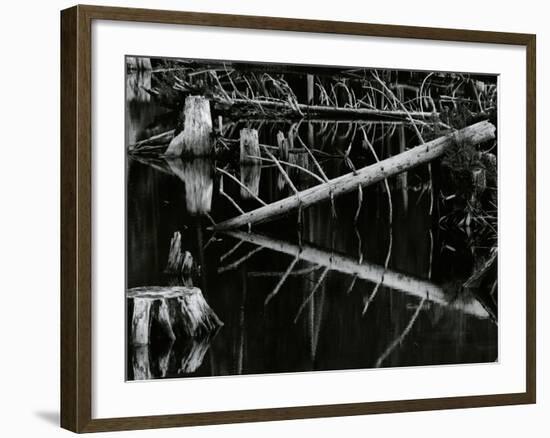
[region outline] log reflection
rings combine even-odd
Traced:
[[[239,231],[227,231],[223,233],[240,240],[251,243],[261,248],[266,248],[291,255],[302,260],[326,267],[330,269],[369,281],[375,284],[379,284],[421,299],[425,298],[430,301],[444,306],[448,306],[479,318],[486,318],[490,316],[486,309],[476,300],[471,295],[465,296],[461,299],[451,299],[446,291],[441,287],[431,282],[388,269],[376,264],[366,262],[360,263],[351,257],[322,249],[306,244],[300,246],[259,234]]]

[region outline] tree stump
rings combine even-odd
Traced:
[[[257,163],[261,160],[252,157],[260,157],[261,154],[258,137],[258,131],[254,129],[243,128],[240,132],[240,163]]]
[[[242,199],[248,199],[253,198],[252,194],[258,197],[261,177],[261,171],[262,169],[260,164],[249,164],[241,164],[240,169],[240,180],[242,184],[248,188],[250,192],[241,187],[240,194]]]
[[[164,272],[168,277],[167,285],[174,286],[182,286],[193,287],[193,281],[192,276],[195,265],[192,254],[188,251],[182,250],[181,237],[181,233],[177,230],[171,239],[167,263]]]
[[[164,287],[156,286],[131,288],[127,292],[127,299],[133,302],[133,311],[131,317],[131,340],[134,345],[146,345],[150,343],[151,326],[156,323],[167,338],[172,341],[179,338],[198,338],[209,335],[223,325],[223,324],[205,300],[200,289],[194,287],[172,286]]]
[[[243,188],[241,188],[240,192],[242,199],[248,199],[253,197],[250,192],[251,192],[258,197],[261,172],[260,160],[253,157],[261,157],[261,153],[259,143],[257,130],[253,129],[243,128],[240,132],[240,182],[250,190],[249,192]]]
[[[198,157],[211,155],[214,150],[214,144],[212,138],[212,121],[209,101],[201,96],[188,96],[185,101],[184,114],[184,129],[172,139],[165,153],[166,156],[179,157],[183,155],[187,156]]]
[[[135,70],[130,72],[126,75],[126,99],[130,102],[150,102],[151,96],[146,90],[151,88],[152,72],[148,71]],[[138,136],[142,134],[141,130],[131,123],[129,126],[128,141],[131,144],[137,142]]]
[[[194,260],[192,254],[188,251],[183,251],[181,243],[181,232],[175,231],[170,242],[170,246],[167,264],[164,271],[166,274],[179,275],[186,277],[190,276],[192,273],[194,265]]]
[[[279,155],[278,158],[283,161],[288,161],[289,153],[289,142],[282,131],[278,131],[276,138],[278,147],[278,151]],[[281,173],[279,172],[277,176],[277,187],[279,191],[283,190],[287,184],[287,182]]]
[[[310,170],[316,173],[317,171],[311,162],[311,158],[309,154],[304,150],[303,152],[298,152],[290,153],[288,158],[288,162],[300,167],[304,169]],[[311,185],[311,177],[300,169],[291,166],[288,170],[289,175],[298,190],[302,190],[305,189]]]
[[[134,71],[151,71],[152,69],[151,62],[150,58],[146,57],[127,57],[126,60],[127,70]]]

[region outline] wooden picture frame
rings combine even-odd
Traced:
[[[341,22],[249,16],[104,7],[79,5],[61,12],[61,426],[75,432],[90,432],[265,421],[357,415],[536,403],[536,291],[535,287],[536,261],[535,233],[536,223],[536,80],[535,75],[536,35],[524,34]],[[91,154],[92,116],[92,94],[91,85],[92,41],[91,28],[93,20],[105,20],[289,31],[462,42],[472,42],[524,46],[526,50],[526,75],[527,79],[526,102],[527,185],[526,308],[526,392],[519,393],[309,406],[119,418],[92,419],[92,290],[91,286],[92,206],[92,158]]]

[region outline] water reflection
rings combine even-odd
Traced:
[[[183,377],[189,374],[197,371],[202,364],[210,346],[210,338],[206,337],[201,339],[192,338],[169,342],[164,342],[160,341],[153,344],[134,346],[130,349],[130,356],[131,366],[128,372],[128,380],[145,380],[172,377]]]
[[[461,296],[459,300],[453,300],[451,291],[446,291],[441,287],[429,281],[420,279],[406,274],[394,271],[386,267],[366,262],[360,263],[351,257],[305,244],[298,245],[271,238],[264,235],[239,231],[228,231],[224,234],[255,245],[260,249],[265,248],[285,254],[294,256],[293,260],[289,267],[281,277],[281,281],[268,297],[269,298],[276,294],[282,283],[290,274],[298,261],[306,261],[320,267],[324,267],[319,282],[324,278],[329,269],[335,271],[349,275],[354,279],[358,278],[374,283],[377,287],[384,286],[406,294],[444,306],[450,306],[469,315],[484,319],[490,316],[486,309],[472,296]],[[235,269],[246,260],[240,259],[229,267]],[[218,272],[226,272],[228,267],[221,267]],[[311,293],[314,294],[320,284],[316,284]]]
[[[181,158],[165,158],[166,162],[171,172],[184,183],[185,189],[185,199],[187,212],[192,215],[199,215],[209,213],[211,208],[213,185],[213,163],[211,160],[198,158],[183,161]]]
[[[498,358],[496,312],[488,302],[480,302],[474,291],[464,291],[462,285],[474,268],[465,238],[440,229],[431,213],[431,187],[426,166],[409,171],[398,178],[311,207],[270,224],[258,225],[252,232],[236,231],[215,235],[208,231],[212,219],[217,222],[239,214],[238,208],[249,210],[258,207],[257,196],[269,204],[294,193],[275,165],[261,160],[253,164],[223,164],[212,159],[191,160],[129,157],[128,190],[128,287],[170,284],[164,273],[173,234],[180,231],[182,247],[198,261],[196,279],[208,303],[225,324],[215,336],[128,348],[128,379],[136,379],[287,372],[462,363],[491,362]],[[286,161],[318,174],[318,162],[329,179],[351,171],[345,152],[364,149],[362,128],[380,160],[405,149],[414,133],[403,123],[306,123],[299,125],[284,122],[262,124],[259,143],[279,149],[278,132],[284,133]],[[147,105],[147,123],[143,122],[145,115],[137,109],[130,121],[135,142],[147,137],[143,126],[166,112],[151,103]],[[320,182],[289,164],[286,168],[297,190],[302,190]],[[227,137],[238,137],[239,129],[248,124],[224,125]],[[361,166],[370,163],[352,153],[352,165]],[[314,157],[303,150],[302,143],[308,146]],[[228,171],[237,181],[216,170]],[[454,252],[445,248],[452,239]]]

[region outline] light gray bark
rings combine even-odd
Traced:
[[[360,186],[365,187],[373,184],[422,164],[427,163],[439,157],[457,141],[466,141],[475,144],[490,140],[495,138],[495,127],[487,121],[483,121],[453,133],[444,136],[423,144],[359,170],[339,177],[300,192],[294,195],[251,211],[213,226],[213,230],[223,230],[236,228],[250,224],[255,224],[273,220],[299,208],[303,208],[317,203],[355,190]]]

